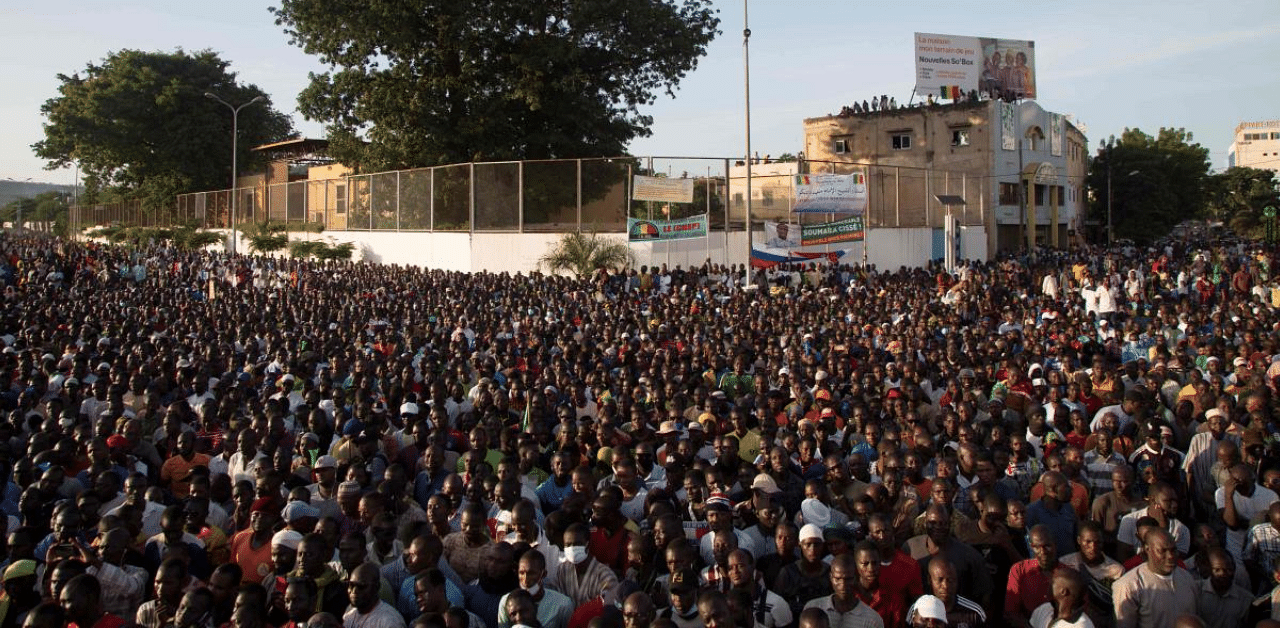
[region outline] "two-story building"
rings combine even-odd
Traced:
[[[943,227],[947,216],[952,216],[960,225],[985,228],[989,254],[1026,246],[1029,241],[1040,247],[1069,247],[1083,228],[1087,163],[1087,138],[1065,115],[1046,111],[1033,101],[1009,103],[994,99],[856,112],[852,111],[804,120],[806,166],[809,172],[845,172],[852,168],[864,168],[868,177],[868,222],[870,227]],[[937,196],[949,196],[951,202],[945,205]]]

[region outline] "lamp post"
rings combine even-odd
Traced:
[[[20,197],[16,202],[16,221],[14,227],[15,231],[21,228],[22,220],[22,200]],[[29,177],[23,180],[7,178],[4,180],[17,183],[27,183],[32,181],[34,179]]]
[[[744,65],[745,117],[745,135],[746,153],[745,157],[746,171],[745,208],[745,225],[747,250],[746,269],[747,282],[751,281],[751,264],[753,252],[752,239],[752,159],[751,144],[749,62],[749,40],[751,32],[748,26],[748,0],[744,0],[744,27],[743,31]]]
[[[234,106],[210,92],[205,92],[205,97],[218,102],[229,108],[233,112],[232,151],[231,209],[230,223],[231,233],[231,252],[233,256],[236,252],[237,242],[237,232],[236,228],[238,197],[236,190],[236,184],[238,177],[237,161],[238,151],[238,115],[242,109],[248,106],[265,100],[265,96],[258,96],[249,101],[238,106]]]

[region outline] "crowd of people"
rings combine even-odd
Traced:
[[[1280,291],[1268,251],[1244,241],[1044,252],[944,270],[816,265],[755,270],[717,265],[603,270],[589,277],[463,273],[362,263],[313,262],[9,235],[0,236],[0,409],[0,470],[4,475],[0,627],[63,628],[623,628],[1100,627],[1239,626],[1280,616],[1280,455],[1276,389],[1280,368]]]

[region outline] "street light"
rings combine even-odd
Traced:
[[[258,96],[249,101],[238,106],[234,106],[210,92],[205,92],[205,97],[218,102],[228,107],[233,112],[233,128],[232,135],[233,141],[232,162],[231,199],[231,252],[233,256],[236,252],[237,238],[236,222],[237,214],[238,196],[236,192],[236,184],[238,177],[237,161],[238,151],[238,113],[245,107],[265,100],[265,96]]]
[[[20,229],[22,222],[22,199],[18,199],[16,202],[16,221],[14,226],[15,230]],[[17,183],[25,183],[30,182],[34,179],[30,177],[22,180],[7,178],[4,180]]]

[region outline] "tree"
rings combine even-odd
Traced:
[[[1112,137],[1103,142],[1088,171],[1087,182],[1091,190],[1089,212],[1101,224],[1107,224],[1108,205],[1116,238],[1147,242],[1167,234],[1177,223],[1199,216],[1205,206],[1206,184],[1210,166],[1208,149],[1194,143],[1192,134],[1182,129],[1161,128],[1154,138],[1138,129],[1126,129],[1119,139]]]
[[[586,277],[596,270],[606,268],[617,269],[622,268],[632,263],[634,258],[628,244],[590,232],[572,232],[564,234],[560,241],[552,245],[552,249],[539,260],[539,266],[552,273],[572,272],[581,277]]]
[[[1206,186],[1208,201],[1206,217],[1220,221],[1239,234],[1257,237],[1263,235],[1264,226],[1262,212],[1267,205],[1280,206],[1277,192],[1275,171],[1242,167],[1233,167],[1221,173],[1209,175]]]
[[[59,169],[77,161],[86,181],[86,202],[96,202],[101,191],[112,188],[125,198],[141,198],[153,209],[169,206],[175,194],[195,190],[226,189],[231,182],[231,113],[224,105],[203,96],[208,91],[235,105],[266,94],[257,86],[240,84],[226,62],[210,51],[165,53],[123,50],[109,54],[101,64],[88,64],[82,74],[58,75],[60,95],[45,102],[40,111],[46,117],[45,138],[32,146],[37,156],[47,160],[47,169]],[[242,109],[239,118],[239,162],[242,173],[264,163],[250,147],[287,138],[294,132],[289,118],[271,107],[269,102]]]
[[[541,159],[621,155],[630,139],[649,135],[650,118],[638,109],[653,102],[659,91],[672,96],[681,78],[694,69],[720,24],[709,0],[579,0],[575,2],[529,2],[525,0],[405,0],[397,3],[372,0],[284,0],[273,12],[293,43],[335,69],[315,75],[298,100],[304,116],[327,124],[332,157],[365,172],[484,160]]]
[[[51,230],[63,234],[66,226],[70,195],[66,191],[50,190],[29,198],[20,198],[6,205],[0,212],[0,221],[12,223],[16,226],[23,226],[40,230]],[[20,213],[22,225],[17,225]]]

